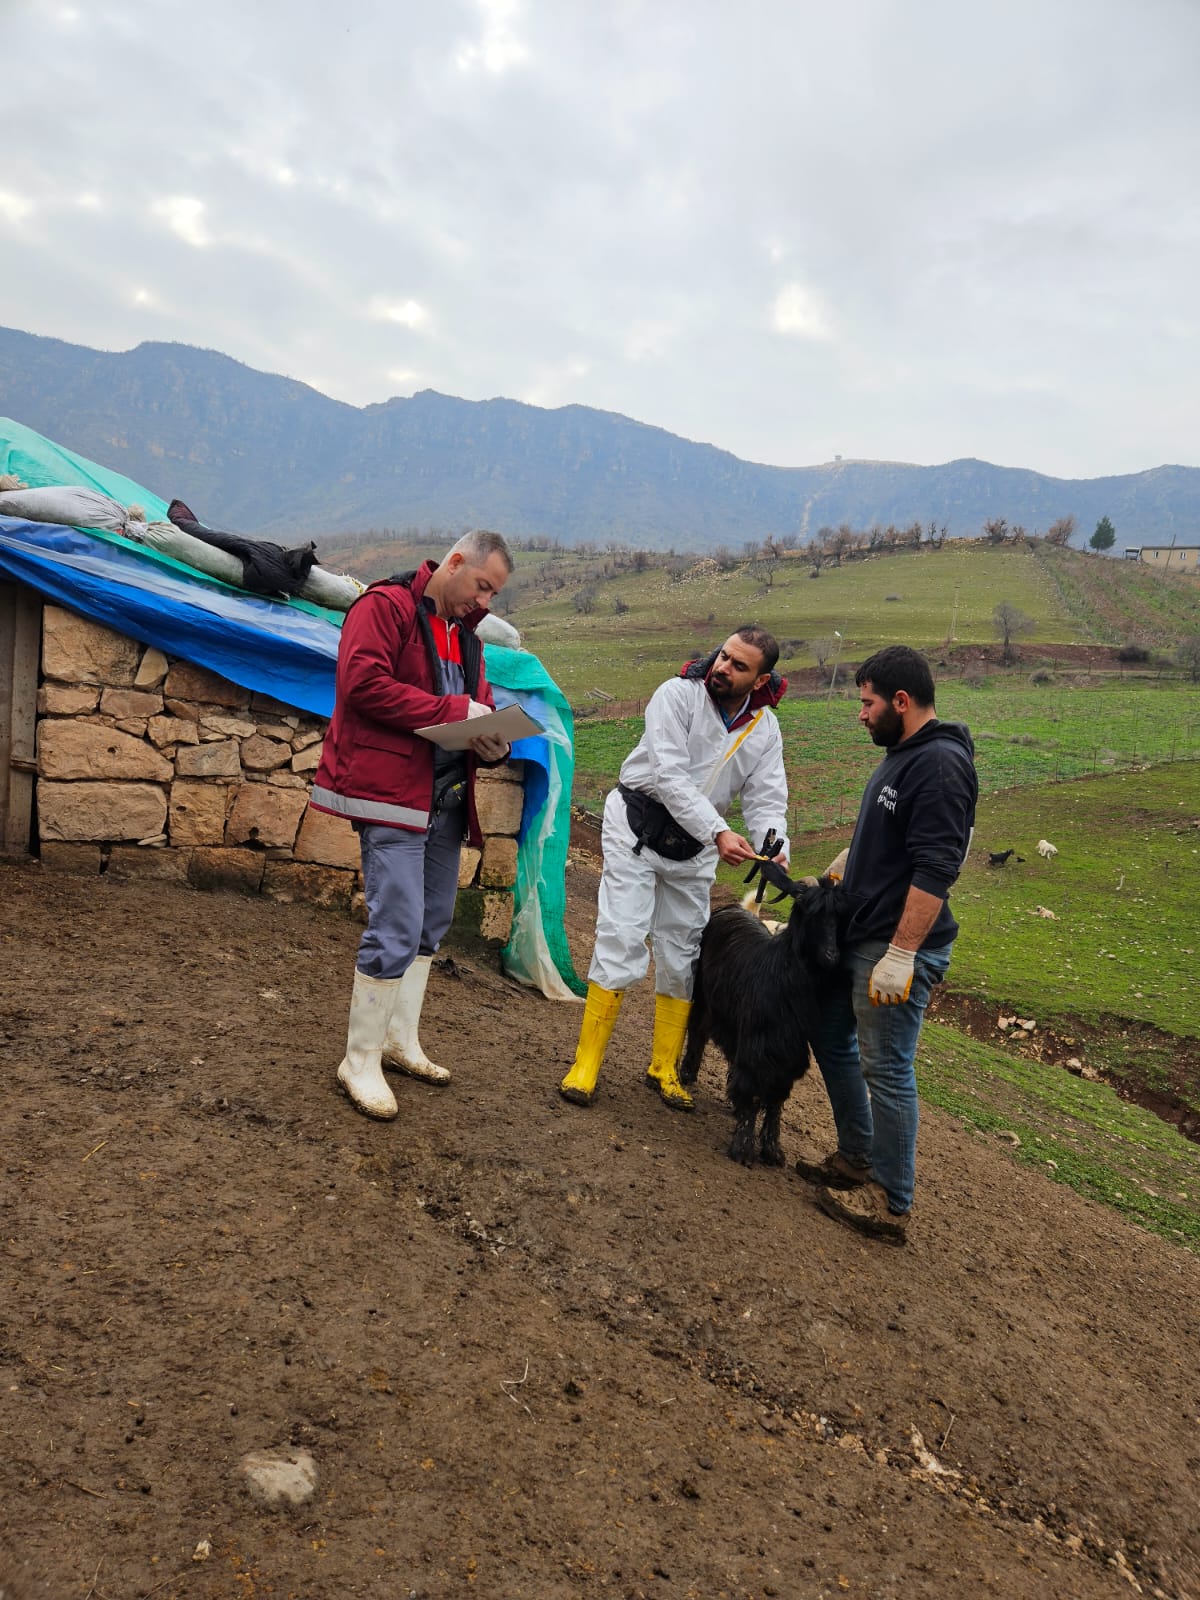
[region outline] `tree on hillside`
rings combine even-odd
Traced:
[[[1018,658],[1014,642],[1017,638],[1032,633],[1036,627],[1035,621],[1011,602],[1003,601],[996,605],[992,615],[993,627],[1003,646],[1003,665],[1011,665]]]
[[[1184,637],[1176,648],[1176,659],[1181,668],[1187,671],[1193,683],[1200,682],[1200,632]]]
[[[1067,546],[1076,529],[1076,518],[1072,515],[1068,514],[1057,519],[1048,529],[1046,535],[1046,542],[1051,545],[1062,548]]]
[[[1098,552],[1106,551],[1112,548],[1116,537],[1115,528],[1106,514],[1098,522],[1089,542],[1092,549]]]
[[[1005,518],[993,517],[984,523],[983,528],[984,537],[991,543],[996,544],[1002,543],[1007,536],[1008,526]]]

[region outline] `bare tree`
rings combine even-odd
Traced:
[[[594,587],[586,586],[572,596],[572,602],[575,612],[581,615],[590,615],[594,612],[596,604],[596,591]]]
[[[1188,672],[1191,682],[1200,682],[1200,632],[1185,637],[1178,645],[1176,651],[1176,659],[1180,667]]]
[[[993,517],[985,522],[983,526],[984,537],[991,543],[996,544],[1002,543],[1007,536],[1008,526],[1005,518]]]
[[[1046,543],[1061,548],[1067,546],[1076,529],[1076,518],[1072,515],[1068,514],[1057,519],[1048,529],[1046,535]]]
[[[1004,601],[996,605],[992,615],[993,627],[1003,646],[1003,665],[1011,665],[1018,658],[1014,642],[1016,638],[1032,633],[1037,626],[1034,620],[1010,602]]]

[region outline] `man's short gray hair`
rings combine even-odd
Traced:
[[[499,555],[505,563],[509,575],[513,572],[515,563],[507,543],[500,533],[484,529],[474,529],[463,535],[452,547],[447,556],[456,553],[462,554],[471,565],[482,566],[494,555]]]

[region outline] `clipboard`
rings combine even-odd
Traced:
[[[496,737],[514,743],[520,739],[542,735],[546,731],[518,705],[514,704],[484,716],[414,729],[418,735],[446,750],[466,750],[473,739],[480,736]]]

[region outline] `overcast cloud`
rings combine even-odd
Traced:
[[[754,459],[794,467],[842,456],[935,463],[966,455],[1070,477],[1136,471],[1168,461],[1199,466],[1197,375],[1200,370],[1200,4],[1195,0],[676,0],[424,0],[0,0],[5,129],[0,167],[0,323],[108,350],[164,339],[209,347],[359,406],[429,387],[475,400],[503,394],[547,407],[576,403],[613,410]]]

